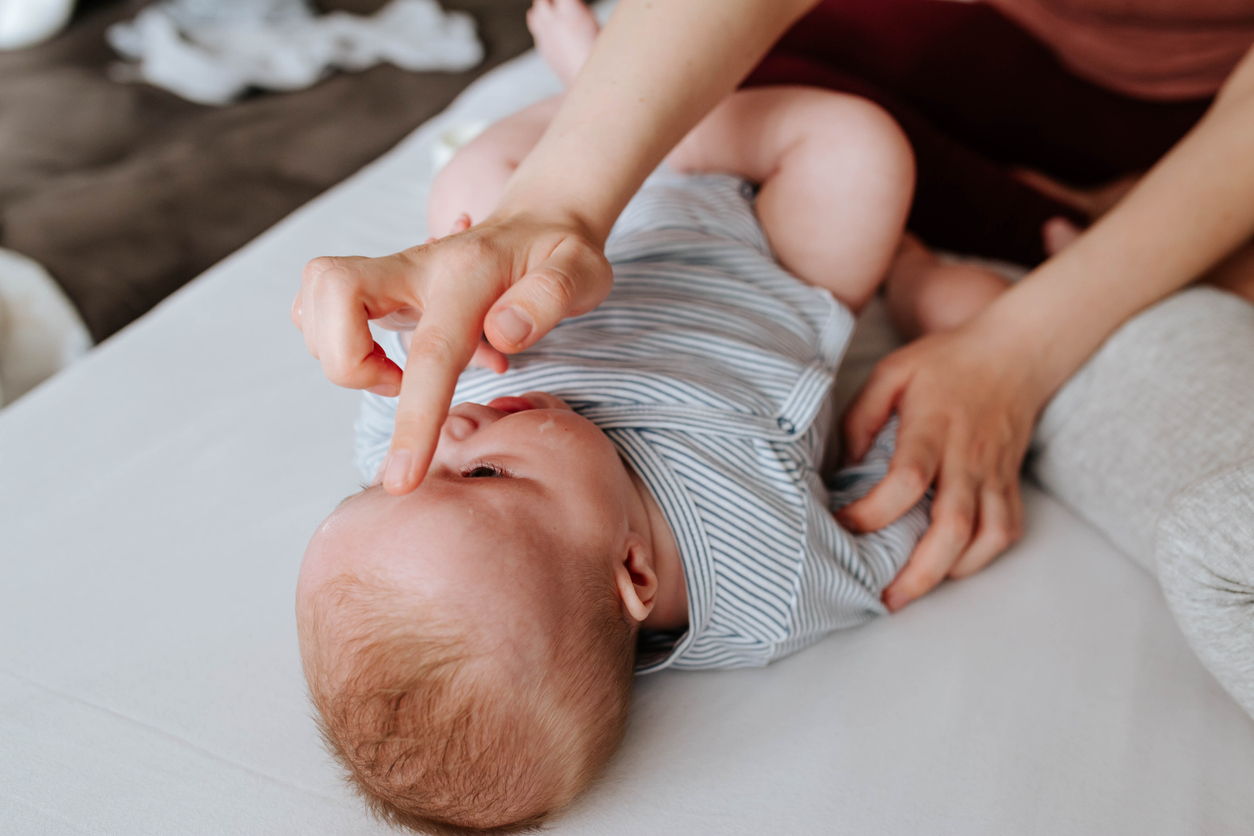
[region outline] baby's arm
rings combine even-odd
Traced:
[[[827,289],[854,311],[860,310],[883,279],[900,240],[913,193],[914,165],[910,144],[894,120],[877,105],[855,96],[802,87],[767,87],[738,91],[716,107],[674,150],[667,161],[680,171],[727,171],[761,184],[755,209],[780,263],[805,281]]]

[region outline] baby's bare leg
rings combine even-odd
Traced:
[[[692,130],[667,160],[680,171],[727,171],[761,184],[756,213],[781,263],[803,280],[825,288],[856,312],[865,304],[883,278],[899,242],[912,195],[914,178],[913,157],[908,141],[891,117],[876,105],[855,96],[799,87],[767,87],[735,92]]]
[[[428,207],[429,235],[441,238],[450,233],[461,214],[469,215],[472,225],[481,222],[495,210],[509,179],[522,160],[538,142],[560,105],[561,96],[556,96],[526,108],[492,125],[479,136],[462,148],[438,174],[431,188]]]
[[[1005,290],[1009,283],[1004,277],[976,265],[942,262],[918,240],[906,234],[889,271],[886,282],[886,294],[889,312],[894,324],[902,335],[910,339],[928,333],[956,328],[967,322]],[[1254,244],[1247,244],[1211,270],[1201,281],[1229,291],[1254,303]],[[1074,228],[1067,237],[1072,240],[1082,233]],[[1049,230],[1045,229],[1048,250],[1062,249],[1049,247]]]
[[[599,25],[594,15],[582,0],[535,0],[527,15],[526,20],[538,51],[566,87],[572,83],[585,62],[599,33]]]

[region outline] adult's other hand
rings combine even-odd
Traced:
[[[1049,394],[1033,377],[1030,351],[1017,349],[1016,342],[982,330],[978,319],[960,329],[930,335],[904,346],[881,361],[845,418],[845,430],[851,458],[861,459],[877,433],[895,411],[900,417],[897,445],[888,474],[869,494],[841,511],[841,523],[856,531],[876,531],[899,517],[935,486],[931,526],[898,576],[883,592],[884,603],[893,612],[926,593],[946,577],[963,577],[979,570],[1021,536],[1023,514],[1018,477],[1036,417]]]
[[[425,478],[459,376],[484,338],[496,349],[507,354],[527,349],[565,317],[589,312],[603,300],[612,286],[612,274],[601,245],[579,224],[516,215],[489,219],[477,227],[382,258],[322,257],[307,263],[291,312],[292,322],[303,332],[308,351],[321,362],[325,375],[336,385],[400,397],[391,447],[382,471],[384,489],[396,495],[411,492]],[[417,318],[404,371],[391,361],[372,337],[368,322],[403,310]]]

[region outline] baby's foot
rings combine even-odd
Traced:
[[[527,15],[527,25],[533,36],[537,49],[562,82],[568,86],[572,83],[588,57],[599,31],[599,25],[590,9],[580,0],[535,0]]]
[[[1052,257],[1078,239],[1083,231],[1068,219],[1059,215],[1048,220],[1042,225],[1042,238],[1044,250],[1048,256]]]
[[[913,235],[906,232],[886,278],[886,299],[891,320],[902,336],[912,339],[925,334],[957,328],[973,317],[996,298],[1009,285],[1005,279],[984,268],[965,263],[944,263]]]

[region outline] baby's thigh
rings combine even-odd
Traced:
[[[460,149],[436,177],[431,189],[428,208],[428,222],[430,234],[438,237],[448,234],[459,215],[468,214],[473,223],[479,223],[494,211],[502,196],[509,179],[522,160],[538,142],[560,105],[562,96],[555,96],[525,108],[493,124],[477,137]]]
[[[877,105],[855,96],[804,87],[766,87],[737,92],[723,102],[687,136],[669,159],[677,169],[731,172],[761,184],[755,211],[780,263],[805,282],[827,289],[854,311],[860,310],[882,279],[898,245],[913,193],[914,167],[910,144],[894,120]]]
[[[683,172],[708,171],[730,172],[760,184],[800,157],[806,157],[806,165],[816,176],[848,171],[857,166],[879,167],[913,183],[913,158],[907,139],[892,117],[872,102],[854,95],[798,86],[769,86],[737,91],[725,99],[686,136],[667,159],[671,166]]]

